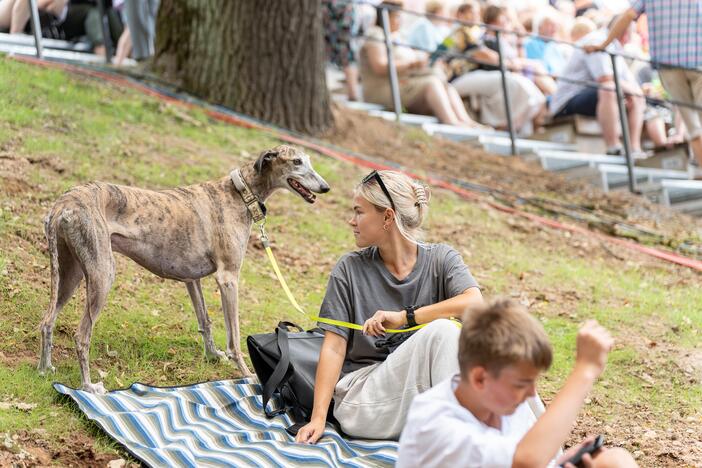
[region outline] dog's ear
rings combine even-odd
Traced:
[[[264,169],[269,165],[271,161],[279,155],[278,151],[274,150],[267,150],[261,153],[261,154],[255,163],[254,167],[257,174],[261,174]]]

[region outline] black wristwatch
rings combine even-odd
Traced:
[[[407,326],[411,328],[418,325],[415,319],[415,311],[417,307],[415,306],[408,306],[403,309],[407,312],[406,313]]]

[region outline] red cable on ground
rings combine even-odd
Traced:
[[[523,211],[492,201],[483,200],[491,207],[497,210],[522,217],[546,226],[561,230],[585,234],[620,245],[629,249],[702,272],[702,261],[683,256],[672,252],[645,246],[632,241],[611,236],[579,226],[562,223],[558,221]],[[257,124],[211,109],[205,109],[206,114],[214,119],[237,126],[264,131],[272,134],[278,139],[314,150],[331,158],[378,170],[388,169],[398,171],[397,168],[366,160],[284,133],[272,128]],[[156,98],[188,108],[202,107],[195,104],[186,102],[160,92],[141,84],[114,75],[63,63],[47,61],[25,56],[13,56],[17,60],[44,67],[49,67],[97,78],[122,86],[129,87]],[[423,180],[433,185],[453,192],[467,199],[478,200],[482,198],[479,194],[442,180],[427,177],[412,173],[408,171],[399,170],[403,173],[413,178]]]

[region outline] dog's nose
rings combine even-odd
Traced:
[[[322,185],[320,188],[320,193],[326,193],[330,191],[330,187],[327,185]]]

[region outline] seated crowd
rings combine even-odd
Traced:
[[[402,0],[386,0],[377,6],[389,8],[390,30],[394,41],[393,56],[397,68],[402,108],[407,112],[434,115],[443,123],[465,126],[483,125],[503,130],[507,127],[495,27],[505,31],[500,37],[513,123],[518,133],[527,136],[543,124],[574,114],[589,116],[598,119],[609,154],[623,154],[611,56],[596,49],[613,32],[612,25],[622,16],[597,6],[595,2],[575,2],[560,0],[550,3],[480,0],[448,1],[430,0],[424,3],[426,16],[398,10],[404,7]],[[654,147],[670,147],[689,138],[693,150],[702,162],[702,130],[698,112],[663,104],[660,99],[671,97],[662,86],[660,73],[647,62],[633,58],[649,59],[649,35],[645,15],[637,16],[628,28],[618,29],[607,47],[608,52],[623,52],[632,59],[617,58],[617,69],[625,96],[631,146],[635,157],[646,157],[641,140],[646,137]],[[379,9],[364,4],[348,9],[347,21],[357,25],[349,28],[346,71],[358,58],[360,77],[346,75],[351,97],[393,108],[387,65],[388,61]],[[702,91],[679,101],[702,105]],[[338,2],[324,0],[331,10]],[[692,80],[702,81],[702,73]],[[689,132],[686,123],[694,122]]]
[[[589,438],[561,453],[585,400],[603,370],[614,339],[593,320],[583,324],[577,337],[575,364],[563,387],[546,410],[536,392],[538,376],[552,364],[552,349],[541,323],[513,300],[498,300],[486,305],[480,288],[458,251],[446,244],[421,242],[421,228],[429,210],[430,193],[428,188],[400,173],[386,170],[373,171],[358,184],[352,198],[353,214],[348,222],[359,250],[344,254],[332,269],[319,316],[334,321],[318,323],[325,333],[315,377],[313,407],[310,421],[297,431],[296,442],[314,445],[324,434],[328,419],[335,421],[347,436],[369,439],[399,439],[398,467],[468,466],[473,467],[543,467],[560,465],[573,468],[567,461],[593,440]],[[584,456],[582,466],[635,468],[636,463],[627,450],[603,447]],[[420,326],[418,330],[386,336],[386,330]],[[361,331],[337,325],[342,322],[364,324]]]
[[[114,63],[120,65],[130,56],[136,60],[143,60],[154,54],[155,19],[160,0],[104,0],[106,28],[109,33],[110,41],[115,47]],[[101,13],[97,0],[37,0],[41,32],[44,38],[87,43],[93,53],[104,56],[106,52]],[[14,34],[31,33],[30,16],[30,2],[26,0],[0,0],[0,32]]]

